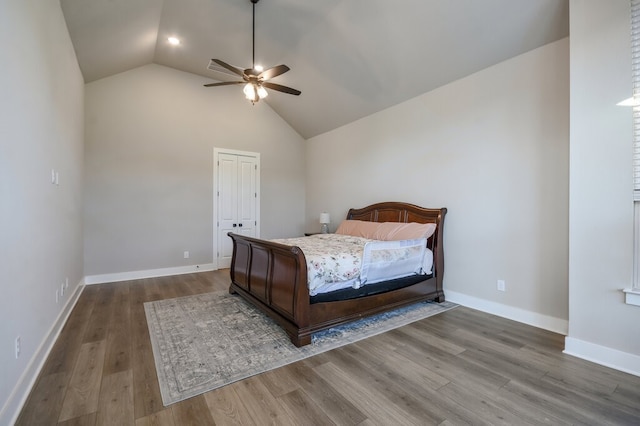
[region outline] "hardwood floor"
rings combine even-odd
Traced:
[[[322,425],[479,424],[549,424],[640,425],[640,378],[562,354],[563,336],[466,308],[460,307],[381,335],[286,366],[166,407],[162,405],[143,306],[143,302],[227,289],[228,270],[90,286],[86,287],[54,347],[18,420],[17,425],[217,425],[232,424]]]

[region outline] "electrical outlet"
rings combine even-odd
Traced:
[[[15,340],[15,347],[14,345],[15,353],[15,358],[18,359],[20,355],[21,351],[21,340],[20,336],[17,336]]]
[[[61,297],[64,296],[65,290],[65,283],[63,283],[61,284],[60,295]]]
[[[189,258],[189,251],[184,251],[184,258],[187,259]]]
[[[65,279],[65,289],[67,289],[69,285],[69,280],[67,276]]]
[[[505,292],[506,290],[506,284],[504,280],[497,280],[497,290],[500,291]]]

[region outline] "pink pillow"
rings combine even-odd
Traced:
[[[428,238],[435,232],[436,226],[434,223],[420,224],[421,223],[374,222],[354,220],[343,220],[336,231],[337,234],[356,236],[371,239],[389,241]]]
[[[406,223],[384,222],[379,224],[379,226],[372,239],[388,241],[406,240],[428,238],[433,235],[436,229],[436,223],[430,223],[423,224],[419,223]]]
[[[336,234],[340,234],[361,237],[370,239],[374,239],[373,237],[378,227],[379,223],[366,221],[354,220],[343,220],[336,231]]]

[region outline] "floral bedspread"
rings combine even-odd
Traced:
[[[318,288],[324,284],[351,280],[360,276],[363,255],[365,244],[371,240],[366,238],[335,234],[319,234],[308,237],[277,239],[271,240],[286,245],[298,246],[303,252],[307,261],[308,275],[308,284],[311,295],[315,294]]]

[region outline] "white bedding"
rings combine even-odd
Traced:
[[[431,274],[434,254],[426,247],[426,239],[391,241],[381,241],[352,236],[335,234],[318,234],[307,237],[271,240],[283,244],[301,247],[307,261],[309,295],[324,293],[350,287],[357,288],[369,284],[416,274]]]

